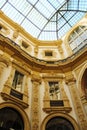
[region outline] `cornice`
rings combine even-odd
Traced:
[[[21,62],[25,62],[29,68],[33,70],[34,71],[42,72],[43,73],[48,72],[52,72],[52,71],[56,73],[58,72],[62,73],[60,72],[64,72],[71,71],[72,70],[80,64],[87,60],[87,43],[84,48],[77,53],[63,60],[55,61],[54,60],[51,64],[49,61],[41,60],[31,56],[21,49],[20,46],[19,46],[11,40],[1,35],[0,36],[0,49],[5,52],[7,53],[13,58]]]

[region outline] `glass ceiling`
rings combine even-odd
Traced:
[[[20,25],[30,34],[34,37],[40,40],[55,40],[59,39],[74,25],[82,18],[87,11],[87,0],[0,0],[0,8],[7,16]]]

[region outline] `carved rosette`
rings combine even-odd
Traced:
[[[83,110],[82,105],[80,101],[80,99],[76,85],[76,81],[73,75],[74,74],[68,74],[70,75],[66,75],[66,82],[69,87],[70,92],[72,97],[73,102],[76,114],[77,114],[77,118],[79,123],[79,125],[81,129],[82,130],[87,130],[87,122],[86,117]]]

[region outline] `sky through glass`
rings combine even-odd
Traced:
[[[84,16],[87,11],[87,0],[0,0],[0,9],[10,18],[15,22],[22,26],[26,31],[34,37],[41,40],[55,40],[59,39],[73,26]]]

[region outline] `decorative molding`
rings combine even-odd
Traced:
[[[44,106],[43,111],[45,111],[47,113],[55,112],[59,112],[63,111],[64,112],[68,112],[69,113],[72,109],[70,106],[68,97],[67,96],[64,90],[62,83],[62,81],[59,81],[60,94],[62,95],[62,99],[58,100],[54,100],[57,102],[57,106],[51,106],[50,102],[51,102],[50,96],[49,93],[49,86],[47,80],[45,80],[45,87],[44,98],[43,102]],[[63,101],[63,105],[61,106],[62,105],[58,102],[61,100]],[[56,80],[50,80],[52,81],[56,82],[55,81]],[[57,83],[58,82],[58,78],[56,81]],[[52,100],[53,102],[55,101],[53,100]]]
[[[12,68],[10,75],[4,85],[3,90],[2,89],[1,95],[3,98],[3,99],[7,101],[8,100],[10,100],[19,104],[22,106],[24,107],[22,108],[27,108],[29,106],[28,103],[28,93],[25,93],[28,91],[27,80],[27,78],[25,84],[27,86],[24,86],[24,93],[22,93],[18,91],[12,88],[12,84],[15,71],[15,68]],[[15,95],[21,95],[22,94],[23,96],[22,95],[23,99],[17,98],[19,97]],[[13,89],[14,94],[11,94],[11,90]]]

